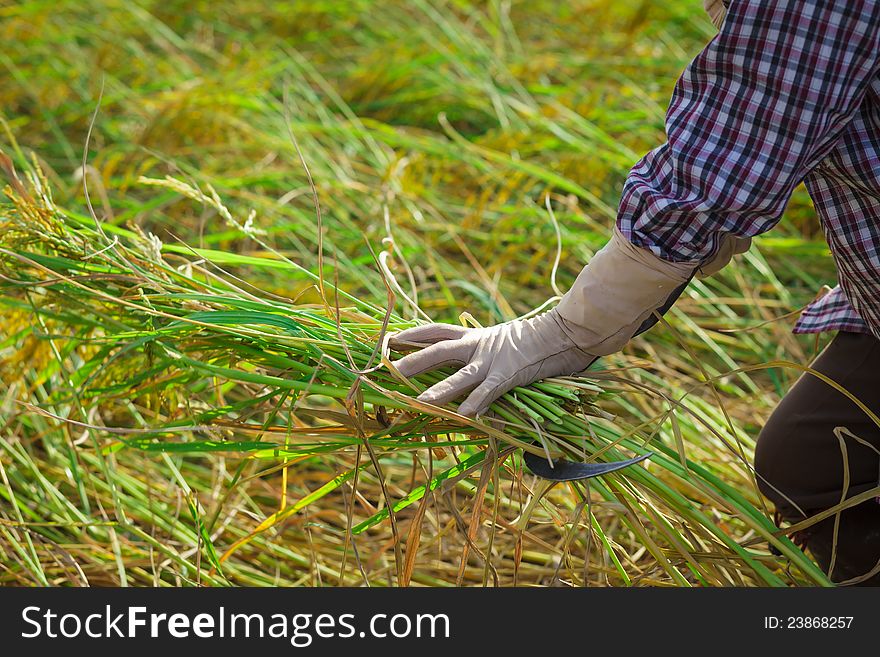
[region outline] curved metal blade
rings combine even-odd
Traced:
[[[547,459],[529,452],[523,453],[525,463],[531,472],[542,478],[553,481],[570,481],[590,478],[616,471],[648,459],[653,453],[653,451],[627,460],[602,463],[579,463],[562,459],[554,461],[552,465]]]

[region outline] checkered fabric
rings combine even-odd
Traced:
[[[629,240],[668,261],[706,261],[717,251],[722,233],[753,237],[776,226],[795,187],[804,181],[815,205],[838,270],[839,286],[807,308],[796,325],[795,332],[810,333],[833,329],[880,334],[880,0],[731,0],[719,34],[693,60],[676,83],[666,118],[667,142],[648,154],[633,167],[625,183],[618,213],[618,227]]]

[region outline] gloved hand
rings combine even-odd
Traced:
[[[459,366],[459,371],[424,391],[419,397],[421,401],[441,405],[470,392],[457,411],[463,415],[474,416],[484,413],[492,402],[509,390],[547,377],[574,374],[587,368],[597,357],[618,351],[632,336],[650,324],[653,312],[671,304],[694,274],[699,263],[673,263],[662,260],[648,251],[637,247],[616,230],[610,242],[594,256],[556,307],[545,313],[529,319],[512,321],[486,328],[474,329],[445,324],[431,324],[406,330],[390,337],[389,346],[397,350],[417,348],[422,350],[399,359],[395,364],[401,373],[408,377],[445,366]]]
[[[469,328],[446,324],[431,324],[406,330],[388,340],[391,347],[399,350],[407,346],[425,347],[420,351],[406,356],[394,363],[402,375],[409,377],[444,366],[462,367],[456,373],[429,388],[417,397],[422,401],[440,406],[470,391],[470,396],[459,406],[458,413],[468,416],[482,415],[494,400],[515,387],[548,377],[572,374],[585,370],[597,357],[581,349],[571,336],[571,329],[556,308],[530,319],[512,321],[485,328]]]

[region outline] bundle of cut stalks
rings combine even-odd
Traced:
[[[671,398],[667,416],[651,423],[614,416],[602,409],[616,394],[661,395],[610,370],[545,381],[511,391],[493,405],[492,425],[416,401],[415,395],[450,373],[439,371],[407,380],[397,374],[383,345],[386,334],[414,325],[393,312],[393,291],[387,300],[356,299],[314,272],[262,243],[252,217],[237,219],[214,192],[174,179],[144,181],[211,207],[261,247],[255,256],[193,248],[56,207],[46,179],[34,163],[21,180],[6,158],[8,203],[0,208],[0,300],[4,315],[0,346],[3,386],[0,415],[4,433],[0,495],[0,578],[22,583],[250,584],[524,584],[789,585],[793,583],[828,583],[824,576],[774,525],[753,497],[728,484],[713,464],[689,461],[680,442],[679,413],[698,425],[702,414]],[[521,451],[580,461],[611,461],[653,451],[651,461],[601,478],[551,487],[522,469]],[[260,290],[246,281],[249,269],[313,280],[320,302],[304,303]],[[676,441],[666,440],[656,427],[671,418]]]

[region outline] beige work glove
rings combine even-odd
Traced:
[[[396,350],[421,349],[398,360],[395,364],[400,373],[408,377],[445,366],[461,367],[458,371],[420,394],[420,400],[440,406],[469,392],[457,412],[467,416],[482,415],[492,402],[509,390],[548,377],[573,374],[583,371],[598,357],[618,351],[647,321],[650,325],[653,312],[674,300],[696,271],[696,263],[677,264],[662,260],[647,250],[635,246],[616,230],[610,242],[594,256],[556,307],[531,319],[515,320],[491,327],[475,329],[446,324],[432,324],[408,329],[390,337],[389,346]]]
[[[740,254],[749,250],[751,243],[751,237],[742,237],[727,233],[720,238],[720,244],[717,252],[711,259],[704,263],[697,269],[696,274],[697,278],[706,278],[712,276],[728,264],[734,255]]]
[[[703,0],[703,6],[713,24],[719,30],[726,14],[726,8],[722,1],[723,0]]]

